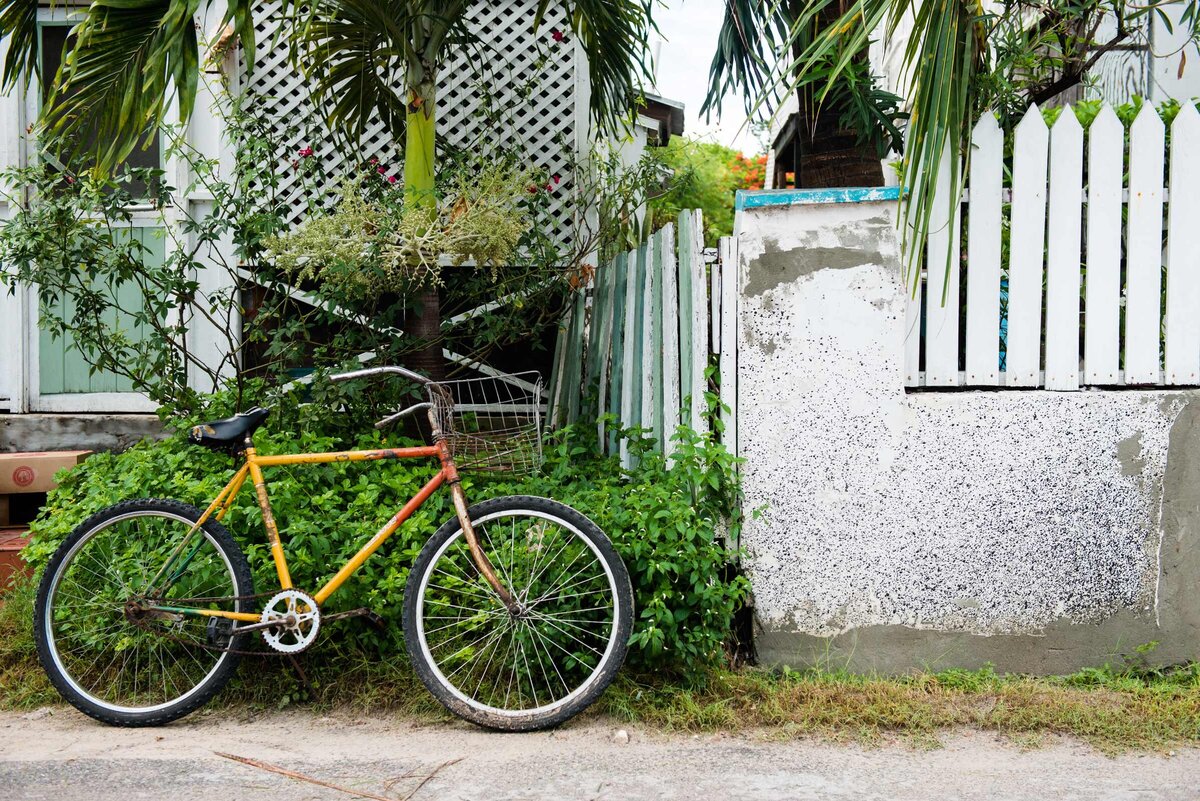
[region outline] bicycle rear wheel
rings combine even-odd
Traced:
[[[230,533],[213,519],[193,534],[183,549],[177,548],[202,513],[193,507],[171,500],[123,501],[94,515],[74,530],[52,557],[41,579],[35,609],[35,636],[40,662],[63,697],[85,714],[111,725],[134,726],[160,725],[186,715],[211,699],[231,677],[240,657],[226,649],[240,645],[235,624],[227,619],[180,613],[179,609],[245,611],[246,602],[228,599],[254,594],[249,565]],[[149,602],[152,581],[158,589]]]
[[[523,732],[560,724],[593,703],[611,682],[624,660],[633,617],[632,589],[626,568],[607,537],[594,523],[572,508],[545,498],[515,496],[482,502],[467,510],[480,542],[500,578],[520,604],[515,614],[506,608],[474,564],[457,518],[447,521],[425,545],[410,574],[406,589],[404,618],[407,649],[418,676],[435,697],[456,715],[484,727]]]

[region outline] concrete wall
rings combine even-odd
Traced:
[[[758,653],[764,662],[885,671],[993,664],[1000,670],[1063,672],[1116,660],[1155,640],[1151,661],[1168,662],[1200,657],[1200,594],[1191,590],[1200,575],[1200,393],[1171,391],[985,391],[905,393],[902,368],[905,305],[893,201],[828,203],[854,194],[782,192],[742,196],[737,226],[739,285],[737,423],[747,511],[763,510],[748,521],[742,534],[755,595]]]

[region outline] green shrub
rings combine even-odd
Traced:
[[[727,577],[731,555],[716,532],[720,519],[737,511],[732,458],[721,447],[682,428],[676,438],[676,462],[670,468],[638,438],[630,443],[642,458],[632,471],[623,471],[616,459],[595,455],[595,426],[583,425],[555,434],[546,444],[546,462],[540,474],[528,477],[466,477],[463,485],[471,502],[513,493],[549,496],[579,509],[610,535],[631,572],[637,608],[628,664],[635,670],[669,670],[692,676],[722,660],[733,613],[748,591],[744,577]],[[426,462],[390,461],[267,468],[266,481],[294,580],[300,588],[314,591],[429,479],[434,468]],[[23,555],[39,570],[60,543],[84,518],[121,499],[143,497],[175,498],[204,508],[230,478],[235,464],[228,455],[190,446],[178,435],[159,442],[141,442],[123,453],[99,453],[65,475],[32,527],[34,538]],[[350,644],[386,659],[403,653],[402,596],[408,570],[428,535],[453,514],[447,493],[437,493],[329,601],[329,611],[367,606],[389,622],[385,634],[354,624],[335,627],[336,636],[349,638]],[[319,414],[316,405],[283,407],[255,437],[261,454],[392,446],[417,443],[375,432],[350,434],[344,416]],[[258,592],[278,587],[253,491],[245,487],[224,522],[242,545],[254,570]],[[228,401],[218,396],[215,409]]]

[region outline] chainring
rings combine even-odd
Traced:
[[[265,605],[260,622],[276,624],[262,630],[263,640],[275,651],[286,654],[295,654],[307,649],[315,640],[320,628],[321,617],[317,602],[305,593],[295,590],[284,590],[272,597]]]

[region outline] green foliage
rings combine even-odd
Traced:
[[[732,234],[733,226],[735,192],[740,189],[761,188],[761,181],[756,186],[753,181],[760,176],[738,168],[745,159],[739,151],[713,142],[707,142],[675,136],[656,155],[664,166],[674,172],[674,184],[669,191],[653,199],[649,204],[655,229],[675,220],[681,210],[698,208],[702,211],[706,246],[715,246],[720,237]]]
[[[628,661],[634,670],[668,670],[692,675],[721,662],[734,611],[748,593],[745,578],[725,576],[732,555],[717,534],[721,521],[737,507],[732,458],[721,447],[682,428],[678,434],[676,464],[670,469],[638,439],[632,445],[643,454],[639,466],[624,473],[616,459],[595,456],[594,425],[560,431],[547,444],[544,472],[531,477],[468,478],[463,484],[471,501],[519,493],[553,497],[584,512],[610,536],[629,567],[635,590],[636,618]],[[433,464],[386,461],[269,468],[266,480],[294,579],[301,588],[317,588],[432,476]],[[33,527],[34,539],[23,555],[39,570],[65,536],[87,516],[126,497],[170,497],[204,507],[229,479],[233,466],[229,456],[190,446],[178,434],[160,442],[143,442],[120,454],[100,453],[63,475]],[[366,606],[383,615],[390,625],[384,635],[353,626],[335,628],[359,650],[389,658],[403,653],[402,594],[410,565],[432,530],[454,514],[446,493],[435,494],[373,558],[330,599],[330,611]],[[414,443],[374,432],[353,434],[353,418],[318,410],[323,404],[300,405],[282,403],[255,441],[262,454],[395,446]],[[253,492],[243,491],[224,522],[247,550],[259,592],[275,586],[275,578]],[[210,411],[230,402],[217,396]]]

